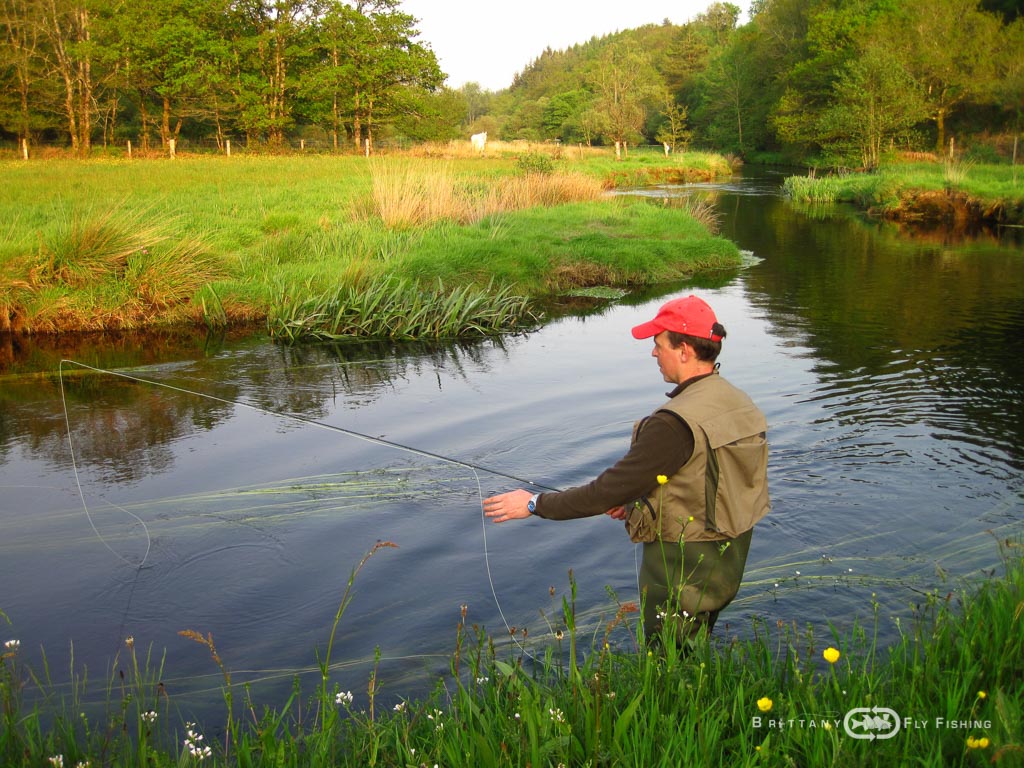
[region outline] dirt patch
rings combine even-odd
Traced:
[[[1008,223],[1009,219],[1006,207],[1002,201],[984,201],[956,191],[944,190],[940,191],[907,191],[902,194],[899,202],[896,206],[871,212],[895,221],[912,222],[947,226],[955,228],[966,228],[979,225]]]

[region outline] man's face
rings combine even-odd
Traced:
[[[659,368],[666,382],[675,383],[680,383],[684,380],[682,376],[683,368],[683,349],[673,347],[668,338],[668,331],[663,331],[654,336],[654,347],[651,355],[657,359]]]

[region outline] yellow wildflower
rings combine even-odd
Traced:
[[[773,705],[773,701],[767,697],[762,697],[757,701],[757,705],[760,711],[767,712],[771,710]]]
[[[983,690],[979,690],[977,693],[977,697],[982,700],[986,698],[987,698],[987,693]]]
[[[839,650],[833,647],[828,647],[823,651],[823,655],[826,661],[827,661],[831,664],[835,664],[839,659],[841,654]]]
[[[660,473],[657,477],[657,481],[659,485],[663,485],[667,483],[669,479],[666,475]]]

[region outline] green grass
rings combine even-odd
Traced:
[[[174,723],[171,706],[159,685],[162,662],[131,639],[106,682],[107,708],[103,715],[86,715],[81,706],[88,680],[74,673],[70,693],[55,695],[47,677],[23,666],[18,645],[7,644],[0,658],[0,761],[11,768],[52,765],[60,755],[65,766],[421,766],[619,766],[737,765],[742,766],[1024,766],[1024,564],[1019,541],[1003,541],[1004,575],[957,591],[920,594],[909,619],[882,617],[873,598],[869,624],[819,637],[811,630],[761,617],[746,636],[709,641],[701,635],[682,653],[670,637],[647,649],[637,632],[638,606],[621,602],[610,592],[614,617],[588,636],[577,628],[574,581],[545,637],[492,637],[468,621],[465,607],[457,627],[449,673],[430,696],[381,710],[374,664],[365,691],[341,691],[331,680],[333,639],[347,607],[353,583],[368,558],[390,543],[377,544],[350,573],[323,655],[318,655],[319,683],[312,694],[296,689],[283,705],[255,702],[250,691],[234,685],[211,636],[192,631],[181,632],[204,647],[223,678],[224,724]],[[895,621],[899,639],[889,648],[878,647],[877,632],[882,621]],[[890,727],[870,729],[854,723],[873,713]],[[531,674],[523,664],[526,653],[539,662]],[[890,738],[854,738],[852,734],[893,734]],[[217,728],[223,739],[200,738]]]
[[[960,194],[976,202],[979,210],[1004,223],[1024,223],[1024,173],[1009,165],[975,164],[968,162],[947,161],[943,163],[920,162],[884,165],[878,172],[869,174],[862,173],[817,177],[790,177],[785,180],[784,189],[791,198],[799,202],[814,203],[847,202],[881,211],[895,211],[921,193],[943,193]]]
[[[308,300],[370,281],[399,277],[433,284],[440,276],[447,289],[466,286],[515,287],[530,299],[597,281],[649,284],[675,275],[740,263],[737,249],[673,211],[622,212],[619,201],[601,197],[599,178],[610,187],[615,171],[645,170],[653,160],[615,162],[589,155],[580,161],[555,161],[553,173],[523,173],[512,156],[455,159],[312,156],[270,157],[180,157],[176,160],[39,161],[2,163],[5,184],[0,194],[0,331],[35,333],[148,327],[186,323],[218,325],[262,321],[278,310],[281,297],[305,293]],[[713,156],[690,154],[653,167],[675,169],[723,164]],[[531,226],[544,251],[537,256]],[[567,279],[567,270],[588,276]],[[420,221],[419,213],[429,207],[429,218]]]

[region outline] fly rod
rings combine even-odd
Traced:
[[[559,489],[508,473],[477,464],[362,433],[346,428],[285,412],[276,411],[247,403],[243,401],[232,400],[137,376],[122,372],[103,369],[69,359],[61,359],[58,374],[62,377],[64,364],[74,365],[97,373],[115,376],[131,381],[162,388],[215,401],[223,404],[239,406],[258,412],[292,420],[296,422],[344,434],[364,441],[405,451],[413,454],[488,473],[548,491],[558,492]]]

